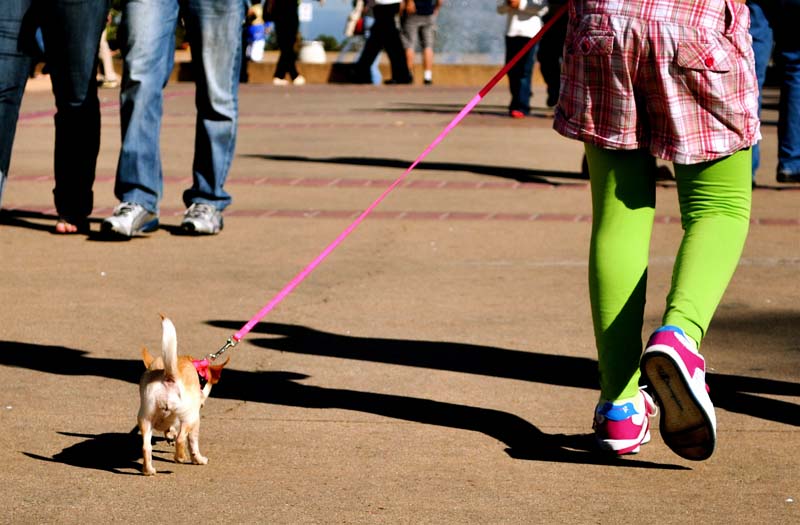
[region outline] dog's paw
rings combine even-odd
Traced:
[[[208,458],[199,454],[195,454],[192,459],[192,462],[197,465],[206,465],[208,462]]]
[[[143,466],[142,473],[143,475],[148,476],[152,476],[156,474],[156,469],[152,467],[147,468]]]

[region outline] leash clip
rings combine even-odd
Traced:
[[[212,362],[219,358],[219,357],[229,349],[235,347],[238,342],[232,338],[228,338],[224,346],[223,346],[217,351],[209,354],[205,357],[211,362]]]

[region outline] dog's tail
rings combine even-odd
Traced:
[[[162,314],[162,354],[164,361],[164,369],[165,379],[177,379],[179,374],[178,365],[177,340],[176,330],[171,320]]]

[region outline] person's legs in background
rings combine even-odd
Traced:
[[[547,96],[546,103],[547,107],[553,107],[557,104],[560,90],[560,84],[561,64],[564,42],[566,34],[568,16],[563,16],[541,37],[537,54],[540,70],[547,87]],[[548,13],[542,17],[543,23],[547,23],[563,3],[550,1]]]
[[[295,48],[297,41],[297,35],[299,27],[299,21],[296,7],[290,10],[283,7],[273,12],[277,42],[280,52],[274,75],[274,83],[284,85],[290,83],[284,79],[287,74],[290,76],[290,80],[295,80],[299,75],[296,67],[297,55]],[[291,2],[286,5],[294,5]]]
[[[397,24],[396,19],[399,12],[400,4],[378,5],[374,6],[374,12],[376,19],[376,23],[372,31],[381,31],[383,46],[389,59],[391,68],[392,76],[388,83],[405,84],[410,84],[413,80],[412,76],[407,63],[405,51]]]
[[[377,54],[372,62],[370,69],[371,82],[377,85],[381,84],[383,79],[379,66],[380,60],[379,54]],[[373,26],[375,22],[374,16],[364,16],[364,37],[365,41],[369,38]]]
[[[107,38],[107,33],[105,29],[101,35],[99,45],[99,55],[103,76],[100,87],[105,88],[116,88],[119,84],[118,76],[114,67],[112,53]]]
[[[427,15],[423,24],[420,30],[420,39],[422,47],[423,82],[426,86],[432,84],[432,71],[434,59],[434,42],[436,26],[436,15]]]
[[[184,204],[191,209],[200,206],[211,213],[211,232],[199,227],[187,228],[196,233],[217,233],[222,227],[221,212],[231,203],[231,198],[224,188],[235,150],[238,118],[238,82],[240,70],[240,28],[244,18],[244,4],[239,0],[190,0],[186,18],[196,79],[196,100],[197,114],[192,186],[183,193]],[[192,218],[185,215],[183,226],[187,227],[187,219]]]
[[[798,26],[800,22],[800,0],[783,0],[773,22],[777,53],[782,72],[782,78],[779,111],[778,136],[779,140],[777,178],[778,182],[787,182],[800,183],[800,39],[797,34]]]
[[[759,93],[758,98],[759,116],[761,111],[762,101],[762,92],[765,82],[767,69],[773,49],[773,30],[769,20],[768,13],[772,8],[772,3],[761,0],[748,0],[747,5],[750,12],[750,30],[755,61],[755,67]],[[760,149],[758,144],[752,148],[752,180],[754,185],[757,171],[760,165]]]
[[[77,230],[88,229],[88,219],[93,207],[93,186],[100,141],[100,113],[96,79],[97,56],[100,38],[106,23],[108,8],[108,0],[85,0],[77,1],[57,0],[51,8],[42,14],[45,53],[51,76],[56,103],[54,164],[55,182],[54,196],[56,209],[62,220],[63,233],[71,233]]]
[[[531,78],[536,50],[536,46],[533,46],[508,72],[509,88],[511,96],[511,100],[508,108],[510,116],[517,118],[522,118],[530,113],[531,84]],[[530,39],[523,37],[506,37],[506,63],[510,62],[513,57],[528,43]]]
[[[385,46],[385,20],[377,15],[381,9],[373,9],[373,22],[368,32],[364,32],[366,40],[358,59],[353,67],[352,76],[352,80],[356,83],[375,83],[375,78],[372,73],[373,66],[379,62],[381,52]]]
[[[2,203],[3,189],[7,178],[21,102],[33,60],[36,45],[35,34],[37,23],[33,19],[35,13],[31,8],[33,0],[4,0],[3,5],[4,14],[0,19],[0,203]]]
[[[123,62],[123,72],[120,97],[121,145],[114,192],[117,198],[123,203],[131,203],[141,206],[151,215],[147,222],[156,219],[163,190],[163,177],[160,153],[160,133],[163,108],[163,89],[166,85],[174,65],[175,33],[179,9],[178,0],[129,0],[123,5],[122,21],[119,31]]]

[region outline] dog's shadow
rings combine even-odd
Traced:
[[[23,454],[33,459],[44,461],[60,463],[76,467],[106,471],[117,474],[132,475],[137,474],[141,469],[140,461],[141,457],[142,439],[138,432],[120,433],[104,433],[95,435],[66,432],[59,432],[60,435],[78,438],[83,440],[65,448],[60,452],[51,457],[25,452]],[[162,442],[166,443],[166,439],[153,437],[154,444]],[[153,461],[167,461],[154,454]],[[159,470],[159,474],[173,473],[168,470]],[[166,455],[171,451],[165,450]]]

